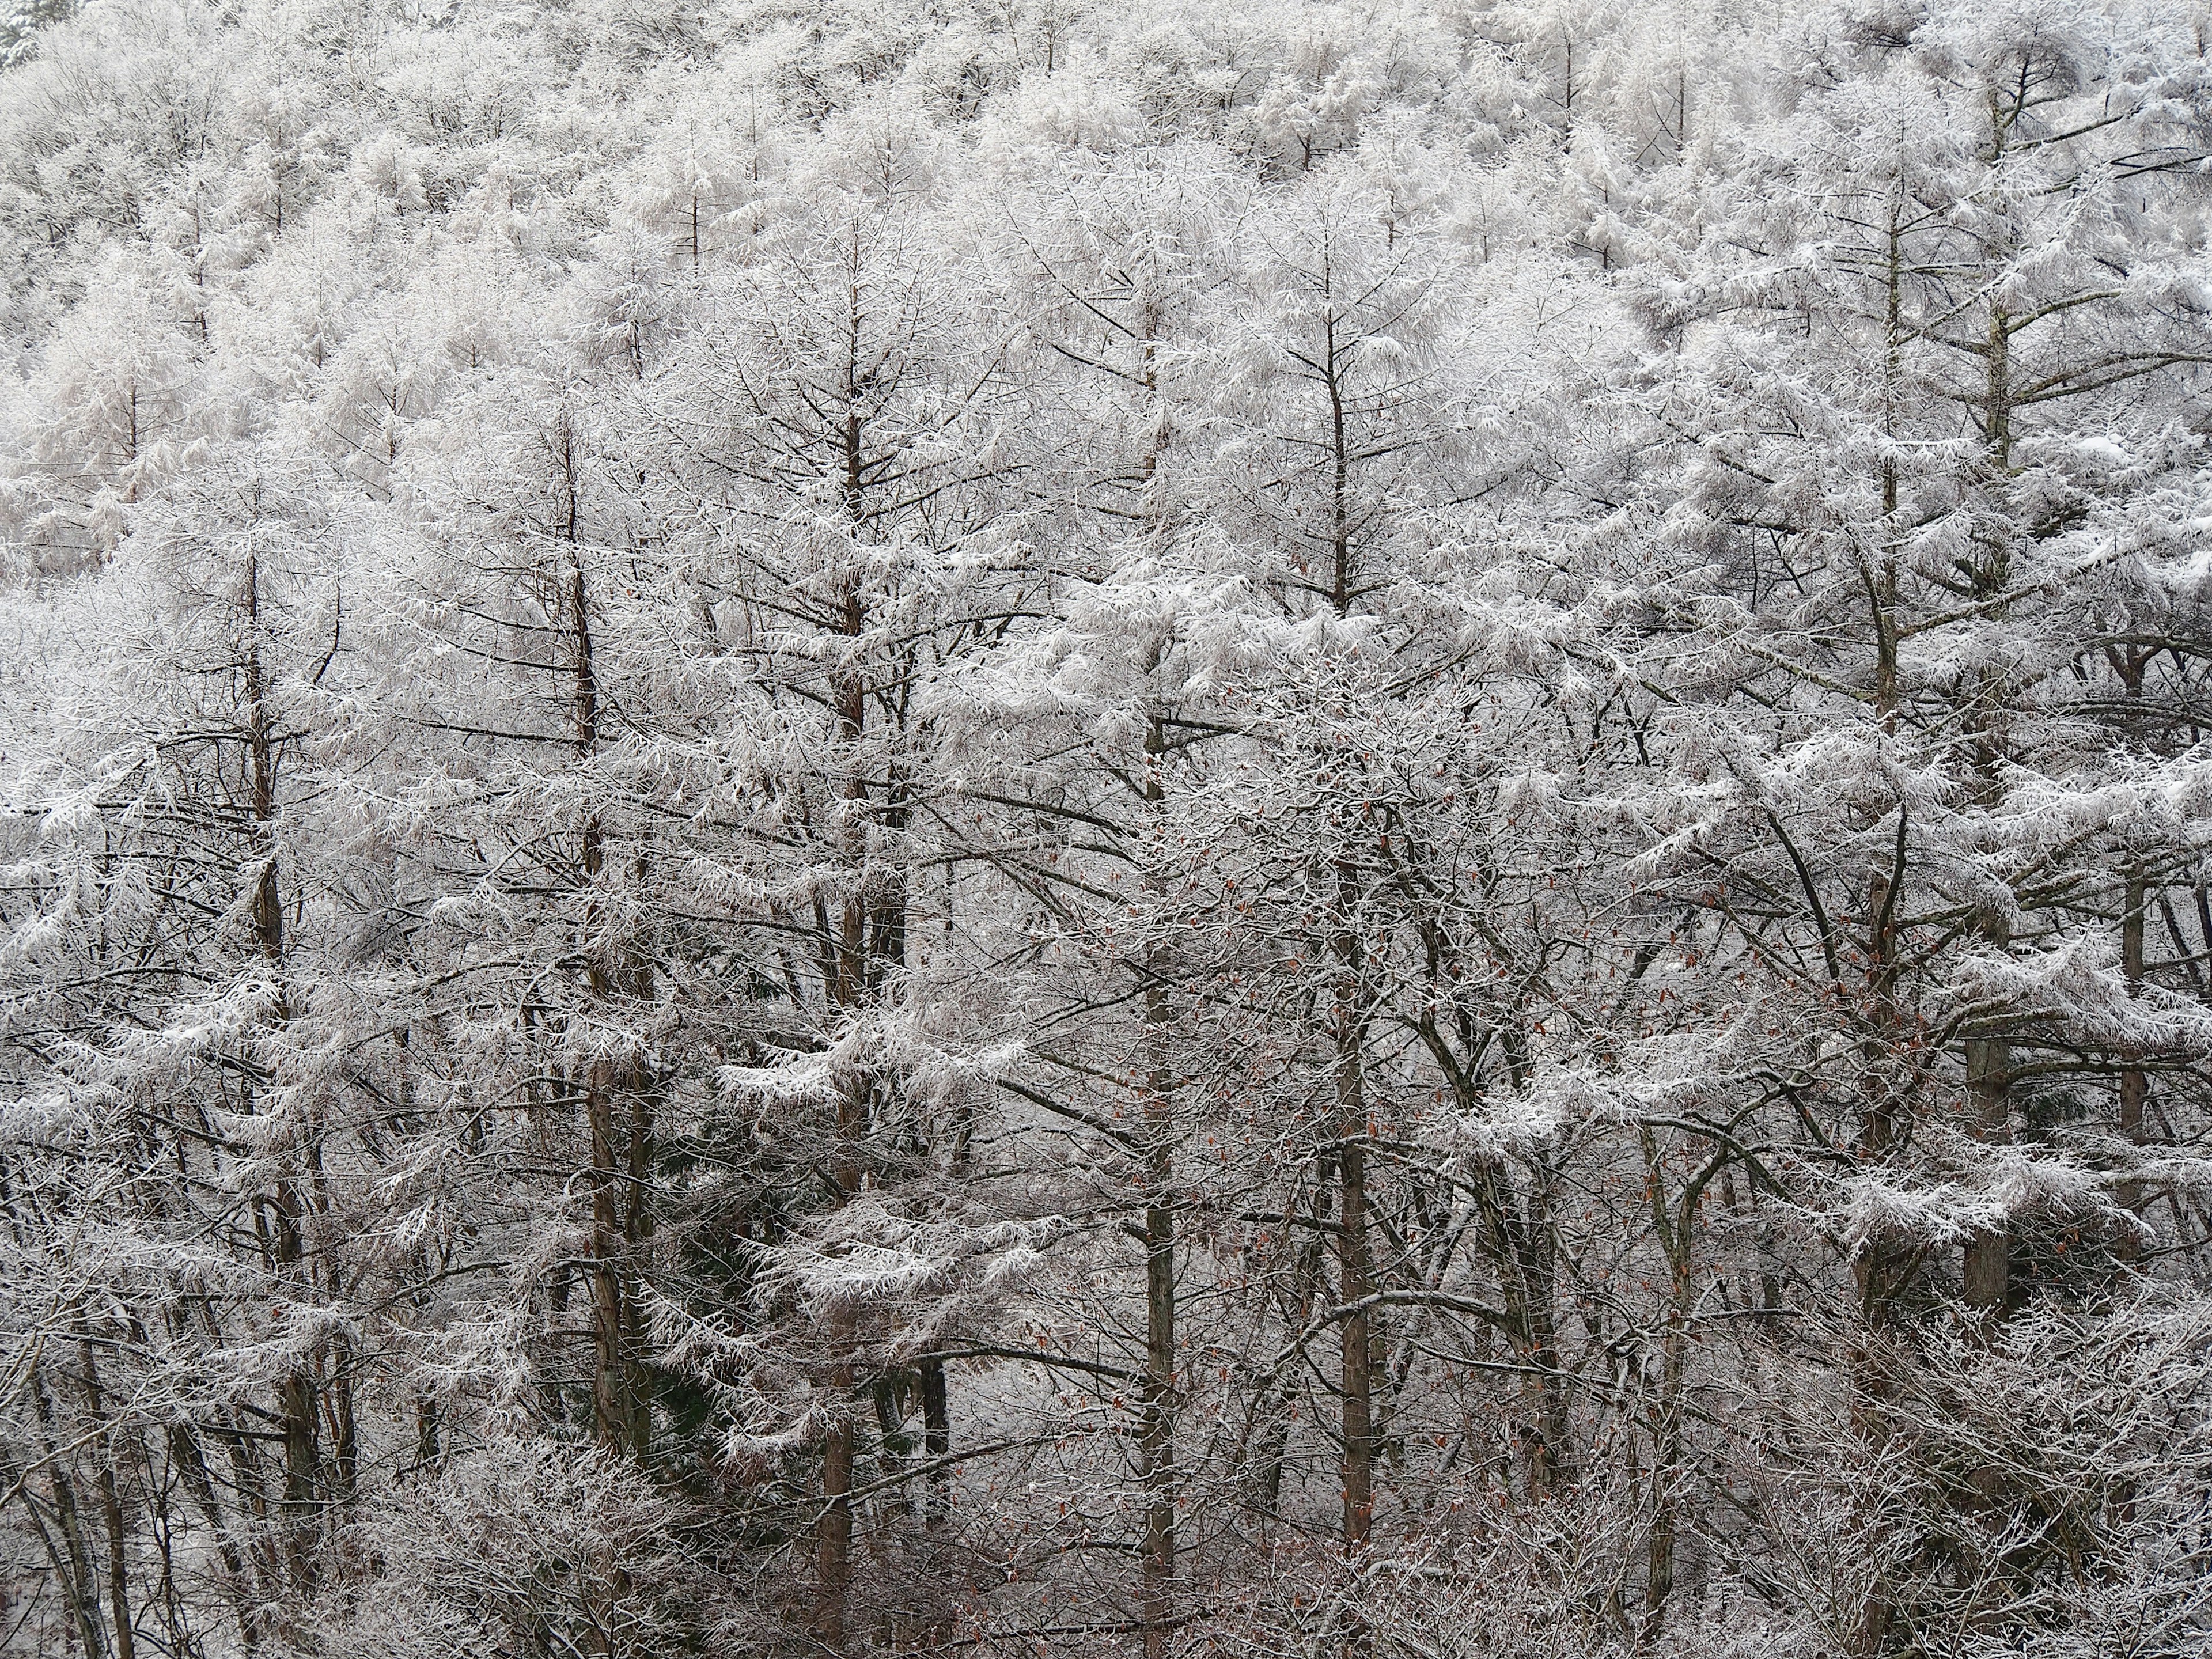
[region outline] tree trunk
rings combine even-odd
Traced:
[[[951,1451],[947,1383],[943,1361],[927,1358],[918,1367],[925,1434],[925,1453],[931,1464],[925,1498],[926,1524],[933,1530],[943,1527],[948,1516],[949,1473],[941,1464]]]
[[[93,1443],[95,1482],[107,1538],[110,1604],[117,1659],[135,1659],[135,1644],[129,1588],[127,1537],[117,1482],[116,1451],[98,1378],[92,1344],[88,1339],[80,1339],[79,1351],[87,1411],[97,1431]]]
[[[1145,1158],[1146,1363],[1141,1390],[1139,1475],[1146,1498],[1140,1609],[1145,1659],[1163,1659],[1171,1632],[1177,1545],[1175,1441],[1177,1292],[1174,1184],[1175,1085],[1167,1044],[1172,1018],[1164,979],[1168,965],[1157,948],[1147,953],[1144,998],[1146,1038],[1150,1051],[1144,1100]],[[1165,798],[1158,772],[1166,751],[1164,725],[1156,714],[1147,727],[1146,805],[1156,811]]]
[[[53,1439],[52,1407],[40,1367],[34,1358],[28,1369],[27,1380],[38,1426],[38,1453],[48,1473],[52,1507],[68,1556],[64,1586],[87,1659],[97,1659],[107,1651],[101,1622],[95,1568],[85,1538],[74,1486],[64,1468]]]
[[[812,1634],[822,1650],[842,1654],[846,1649],[846,1602],[850,1583],[853,1519],[851,1492],[854,1470],[854,1432],[848,1407],[855,1375],[849,1354],[854,1334],[849,1315],[833,1317],[826,1339],[838,1358],[825,1370],[823,1391],[831,1402],[833,1419],[824,1435],[822,1461],[823,1505],[816,1531],[816,1603]]]
[[[2130,859],[2124,873],[2121,922],[2121,951],[2123,975],[2130,1000],[2139,997],[2146,977],[2145,925],[2149,886],[2141,861]],[[2148,1096],[2148,1075],[2138,1060],[2122,1067],[2118,1084],[2118,1126],[2122,1137],[2138,1143],[2144,1138],[2144,1115]],[[2151,652],[2133,649],[2109,652],[2113,665],[2121,676],[2130,715],[2139,715],[2145,671],[2151,659]],[[2128,738],[2130,749],[2140,746],[2142,733],[2137,721],[2130,720]],[[2139,1191],[2125,1194],[2130,1205],[2142,1201]]]
[[[1990,1145],[2002,1145],[2009,1140],[2011,1044],[2002,1036],[1985,1036],[1967,1040],[1965,1046],[1970,1133]],[[1964,1249],[1963,1296],[1966,1307],[1979,1317],[2001,1316],[2010,1294],[2011,1229],[2001,1223],[1972,1237]],[[1989,942],[2001,949],[2009,941],[2008,926],[2000,919],[1985,925]]]
[[[1145,1659],[1163,1659],[1170,1633],[1177,1542],[1175,1509],[1175,1411],[1176,1340],[1176,1273],[1175,1258],[1175,1212],[1171,1199],[1174,1164],[1166,1109],[1148,1105],[1147,1201],[1145,1215],[1146,1352],[1141,1396],[1139,1473],[1146,1499],[1142,1556],[1141,1614]]]
[[[1347,1310],[1340,1328],[1342,1541],[1347,1555],[1356,1553],[1367,1543],[1374,1509],[1372,1398],[1374,1368],[1374,1324],[1369,1304],[1375,1291],[1368,1227],[1366,1153],[1369,1137],[1363,1074],[1360,953],[1358,938],[1347,924],[1340,935],[1340,952],[1346,971],[1340,1010],[1335,1074],[1340,1206],[1338,1234],[1340,1304]],[[1357,894],[1348,873],[1342,879],[1340,899]]]

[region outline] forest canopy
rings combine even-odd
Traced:
[[[0,1650],[109,1659],[637,1659],[686,1654],[1430,1659],[2212,1655],[2212,9],[2160,0],[27,0],[0,42]]]

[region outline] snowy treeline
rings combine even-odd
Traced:
[[[2179,0],[36,0],[0,36],[0,1650],[141,1656],[1203,1655],[1343,1658],[2212,1653],[2212,10]]]

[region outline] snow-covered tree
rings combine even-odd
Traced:
[[[2202,1648],[2211,974],[2205,20],[2183,0],[1814,0],[1801,4],[706,0],[690,7],[87,0],[0,18],[0,1649],[54,1653],[1344,1655],[2191,1653]]]

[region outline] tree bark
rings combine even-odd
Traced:
[[[135,1659],[134,1628],[131,1608],[127,1534],[118,1488],[115,1445],[99,1382],[92,1344],[88,1339],[80,1339],[79,1352],[87,1411],[97,1431],[93,1443],[95,1483],[107,1538],[110,1611],[114,1633],[116,1659]]]
[[[60,1454],[54,1443],[53,1409],[40,1366],[34,1358],[28,1369],[27,1381],[38,1428],[37,1450],[47,1470],[53,1510],[68,1556],[64,1585],[87,1659],[94,1659],[106,1653],[105,1632],[101,1622],[95,1568],[85,1536],[74,1485],[63,1466]]]
[[[1146,1357],[1140,1401],[1139,1478],[1146,1497],[1140,1607],[1145,1659],[1164,1659],[1171,1632],[1177,1548],[1175,1425],[1176,1395],[1177,1291],[1175,1186],[1175,1083],[1167,1048],[1172,1018],[1164,981],[1168,965],[1157,946],[1147,952],[1144,995],[1145,1037],[1149,1051],[1143,1108],[1145,1172]],[[1146,727],[1146,804],[1155,811],[1165,799],[1158,773],[1166,752],[1164,727],[1156,714]]]
[[[2009,1141],[2011,1044],[2003,1036],[1990,1035],[1968,1039],[1965,1045],[1969,1132],[1984,1143],[1998,1146]],[[1971,1238],[1964,1248],[1963,1297],[1967,1308],[1978,1316],[1995,1317],[2002,1314],[2010,1295],[2011,1229],[2001,1222]],[[2009,941],[2009,928],[2001,919],[1986,923],[1984,933],[1990,944],[2001,948]]]

